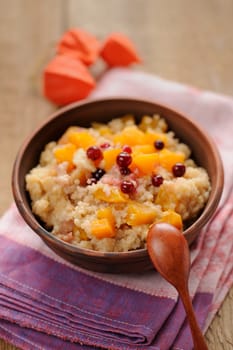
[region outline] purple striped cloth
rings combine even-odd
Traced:
[[[96,273],[82,269],[67,262],[53,253],[23,221],[14,204],[0,220],[0,337],[22,349],[70,350],[102,348],[109,349],[187,350],[192,349],[192,341],[190,331],[185,319],[184,310],[175,290],[154,271],[141,274],[116,275]],[[225,186],[220,205],[213,218],[201,233],[191,250],[192,263],[189,287],[198,321],[205,332],[233,283],[233,188],[231,184],[233,176],[233,159],[231,155],[233,144],[232,132],[233,120],[233,99],[208,92],[203,92],[193,88],[160,79],[154,76],[125,69],[113,69],[105,74],[91,97],[127,96],[145,98],[167,104],[188,114],[210,133],[217,143],[223,160],[226,175]]]

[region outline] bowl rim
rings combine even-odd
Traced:
[[[190,235],[193,231],[200,230],[209,220],[215,211],[219,203],[222,193],[224,178],[223,164],[217,147],[211,137],[211,136],[206,133],[199,124],[194,121],[189,115],[171,107],[151,100],[121,96],[116,96],[116,97],[90,98],[80,102],[75,102],[59,109],[54,112],[34,129],[25,139],[21,145],[16,156],[13,166],[12,177],[12,190],[14,199],[17,207],[21,215],[30,228],[38,234],[42,239],[56,244],[57,247],[62,249],[65,248],[72,254],[79,254],[90,257],[106,259],[111,258],[116,258],[119,260],[123,260],[127,257],[132,256],[136,259],[144,258],[147,253],[147,249],[143,248],[125,252],[103,252],[79,247],[65,242],[58,238],[42,226],[36,218],[32,211],[28,209],[23,200],[22,193],[25,189],[20,188],[19,181],[18,183],[20,165],[24,154],[30,142],[40,130],[44,128],[51,121],[59,117],[63,114],[84,105],[87,105],[99,103],[110,103],[114,101],[143,103],[153,105],[159,108],[178,115],[189,123],[191,127],[196,129],[208,145],[216,162],[216,167],[218,170],[215,187],[211,189],[210,197],[201,214],[184,232],[184,236]]]

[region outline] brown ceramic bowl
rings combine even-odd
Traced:
[[[28,194],[25,189],[25,176],[38,162],[40,153],[46,144],[50,141],[58,139],[69,126],[76,125],[88,127],[92,121],[105,122],[128,113],[134,114],[137,119],[146,114],[151,115],[157,113],[166,119],[170,129],[172,129],[181,140],[189,145],[192,150],[192,156],[198,164],[206,169],[211,179],[212,188],[209,199],[204,209],[196,221],[184,231],[185,237],[190,245],[197,236],[201,229],[208,221],[213,214],[219,202],[221,196],[223,185],[223,170],[221,160],[218,152],[214,144],[208,136],[192,121],[180,113],[164,106],[146,101],[121,98],[112,99],[98,100],[73,104],[58,111],[32,134],[25,142],[22,146],[18,154],[14,165],[12,181],[13,187],[13,192],[16,204],[22,216],[26,222],[42,239],[50,248],[65,259],[84,268],[96,271],[116,273],[123,272],[140,272],[150,269],[152,266],[146,249],[141,249],[133,251],[121,253],[105,253],[79,248],[60,240],[46,230],[33,214],[30,205],[30,200]]]

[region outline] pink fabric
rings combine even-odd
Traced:
[[[188,350],[193,348],[189,329],[186,323],[183,307],[174,288],[153,271],[144,274],[124,275],[101,274],[83,270],[68,263],[51,251],[24,222],[13,205],[0,221],[0,239],[1,243],[0,266],[0,336],[23,349],[90,349],[94,346],[109,349],[135,349]],[[220,205],[215,215],[201,234],[198,240],[191,250],[192,265],[189,286],[198,320],[203,330],[207,329],[233,282],[233,238],[233,158],[231,154],[233,146],[232,130],[233,122],[233,100],[230,98],[167,81],[151,75],[126,69],[112,69],[103,76],[91,98],[95,98],[125,96],[143,98],[163,103],[184,112],[199,123],[213,138],[218,146],[223,160],[225,172],[225,186]],[[105,296],[104,300],[96,297],[98,293]],[[124,305],[124,312],[119,312],[120,305]],[[82,347],[78,344],[83,343],[87,345]],[[93,283],[95,287],[94,294],[92,288]],[[69,290],[65,289],[68,283]]]
[[[165,80],[143,72],[136,72],[126,69],[117,68],[108,72],[103,78],[91,98],[97,98],[123,96],[146,99],[163,104],[179,110],[188,115],[200,125],[213,138],[217,145],[220,152],[224,167],[225,184],[220,204],[224,205],[226,200],[227,195],[229,195],[233,181],[233,158],[232,154],[233,146],[233,140],[232,136],[233,126],[233,98],[225,96],[178,83]],[[206,272],[206,277],[199,289],[212,289],[215,293],[214,301],[205,325],[206,330],[225,296],[233,282],[232,270],[233,264],[233,251],[232,244],[227,244],[233,240],[231,228],[233,224],[232,211],[233,199],[231,195],[227,204],[221,212],[219,221],[213,221],[216,227],[212,228],[211,233],[208,238],[210,242],[204,244],[213,245],[213,250],[217,242],[213,239],[213,233],[220,236],[220,229],[227,217],[229,219],[226,225],[228,234],[221,237],[222,249],[216,249],[214,262]],[[200,268],[197,260],[196,265],[192,270],[190,281],[191,285],[190,288],[193,294],[192,286],[195,280],[200,279]],[[223,258],[227,259],[226,266],[222,270],[217,263]],[[216,286],[217,274],[221,275],[220,280]],[[205,255],[207,253],[202,249],[201,254]],[[225,211],[227,212],[226,217],[223,216]],[[225,272],[222,277],[223,270]]]

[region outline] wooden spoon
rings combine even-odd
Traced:
[[[165,223],[159,223],[151,226],[148,233],[147,242],[147,246],[150,257],[156,270],[169,282],[176,288],[180,296],[184,306],[192,333],[193,342],[195,350],[208,350],[204,337],[198,325],[193,308],[188,289],[188,281],[190,269],[190,258],[188,244],[181,231],[169,224]]]

